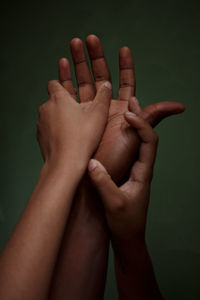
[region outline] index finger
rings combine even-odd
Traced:
[[[48,82],[47,89],[50,96],[53,94],[54,94],[60,91],[65,91],[65,90],[61,84],[56,80],[52,80]]]
[[[139,150],[138,160],[134,163],[132,170],[131,169],[130,181],[136,181],[142,183],[146,182],[150,182],[152,178],[153,168],[155,160],[157,148],[158,138],[156,134],[153,130],[149,123],[140,117],[131,112],[127,112],[126,114],[125,112],[125,117],[129,124],[133,126],[137,131],[138,135],[141,140],[141,144]]]

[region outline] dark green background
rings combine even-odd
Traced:
[[[200,147],[199,134],[200,86],[199,82],[200,56],[200,18],[199,1],[162,1],[138,0],[136,1],[103,1],[99,2],[71,1],[43,1],[39,2],[27,1],[25,5],[19,2],[10,2],[1,7],[0,17],[1,23],[1,110],[1,198],[0,211],[1,233],[1,248],[3,247],[19,217],[36,182],[42,162],[35,137],[35,127],[38,106],[47,99],[46,86],[48,80],[57,78],[57,62],[60,57],[69,55],[69,41],[76,36],[85,39],[88,34],[95,33],[101,38],[106,56],[111,70],[115,95],[118,88],[118,51],[121,46],[128,45],[133,53],[135,64],[137,83],[137,95],[143,107],[156,101],[177,100],[185,104],[187,110],[184,114],[172,117],[162,122],[157,129],[160,137],[159,149],[152,188],[151,202],[149,211],[147,235],[149,248],[160,287],[166,299],[200,299],[200,234],[199,163],[199,153]],[[112,260],[110,261],[105,299],[117,299]]]

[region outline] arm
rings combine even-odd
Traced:
[[[101,204],[92,185],[86,176],[84,177],[78,189],[64,236],[54,272],[52,280],[52,284],[49,299],[103,299],[106,275],[109,242],[108,238],[107,229],[103,216]]]
[[[66,220],[69,214],[70,204],[76,187],[78,183],[80,171],[78,164],[75,168],[67,161],[68,164],[60,166],[46,163],[42,170],[36,187],[21,217],[0,258],[0,299],[13,299],[13,295],[17,299],[43,299],[47,293],[57,253],[62,236]],[[71,169],[73,167],[73,176],[71,176]]]
[[[163,299],[156,281],[152,265],[145,242],[145,233],[146,221],[150,192],[150,187],[153,171],[153,167],[155,159],[158,139],[155,133],[147,122],[130,112],[125,115],[127,122],[136,128],[141,141],[139,152],[138,159],[134,164],[130,174],[129,180],[119,188],[114,183],[103,166],[97,160],[91,160],[88,167],[91,179],[101,196],[104,207],[108,225],[110,229],[111,233],[112,246],[115,254],[115,266],[119,295],[120,299],[139,299],[143,300],[150,299]]]
[[[108,247],[108,236],[104,218],[97,194],[93,190],[92,186],[86,177],[79,188],[79,192],[76,196],[75,205],[72,210],[67,228],[65,232],[53,277],[50,296],[51,300],[59,298],[67,299],[69,294],[71,299],[103,299],[107,265]],[[119,54],[120,82],[118,96],[118,100],[111,100],[108,123],[100,145],[94,157],[99,160],[105,166],[116,182],[122,179],[128,170],[138,150],[139,142],[138,136],[131,130],[127,129],[127,123],[124,119],[123,113],[127,111],[129,98],[135,95],[135,79],[132,56],[128,47],[123,47]],[[78,86],[78,92],[81,104],[85,107],[90,103],[101,84],[107,80],[111,80],[109,71],[100,41],[95,35],[89,35],[86,40],[87,47],[90,58],[93,74],[95,80],[94,84],[89,69],[83,44],[81,40],[76,38],[71,41],[71,49]],[[143,110],[132,102],[135,110],[153,126],[158,123],[165,117],[172,114],[182,112],[184,108],[180,103],[172,102],[165,102],[151,105]],[[71,94],[76,99],[75,89],[73,85],[69,61],[63,57],[59,64],[59,79],[62,84]],[[88,257],[87,261],[84,257]]]
[[[89,180],[88,176],[85,176],[78,188],[70,216],[64,235],[53,276],[52,281],[49,299],[103,299],[107,266],[109,239],[100,201],[97,194]],[[87,62],[82,41],[78,39],[73,39],[71,43],[71,50],[74,63],[78,85],[78,89],[81,105],[86,108],[90,104],[94,97],[96,92]],[[65,59],[61,59],[59,63],[59,79],[62,84],[76,100],[75,89],[73,85],[69,62]],[[102,57],[101,64],[103,65],[99,69],[101,73],[102,81],[96,81],[96,86],[97,92],[103,83],[110,78],[107,67],[105,70],[105,61]],[[97,48],[93,48],[93,52],[97,54],[101,49],[101,45],[97,44]],[[92,48],[93,39],[89,39],[89,43]]]
[[[91,106],[86,111],[78,104],[74,100],[64,88],[56,81],[51,81],[48,86],[50,97],[49,101],[42,105],[39,110],[38,131],[38,139],[45,162],[39,178],[38,183],[23,213],[0,258],[0,298],[21,300],[26,299],[46,299],[53,270],[74,195],[79,182],[85,171],[89,158],[95,150],[103,133],[108,114],[111,92],[111,88],[110,84],[102,86]],[[82,127],[77,130],[73,123],[82,122]]]

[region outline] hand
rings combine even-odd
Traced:
[[[96,149],[103,133],[107,121],[111,94],[111,85],[108,81],[100,87],[93,102],[90,103],[87,107],[83,107],[78,104],[69,93],[65,90],[61,84],[56,81],[50,81],[48,85],[49,100],[39,107],[39,118],[37,124],[38,133],[37,134],[42,154],[46,162],[53,161],[64,163],[70,161],[75,163],[79,162],[81,166],[85,166],[93,153]]]
[[[124,116],[128,123],[135,128],[138,135],[141,140],[139,151],[138,159],[134,164],[131,171],[129,179],[127,182],[118,188],[109,175],[101,163],[94,159],[90,160],[88,167],[91,179],[95,187],[101,196],[104,207],[108,225],[111,232],[112,238],[116,241],[145,241],[145,233],[146,217],[150,194],[150,185],[153,174],[153,168],[156,154],[158,139],[156,134],[148,123],[148,122],[131,112],[127,112]]]
[[[120,86],[118,94],[118,100],[111,100],[108,123],[102,139],[95,156],[106,168],[116,182],[122,179],[129,168],[139,147],[139,141],[137,136],[125,119],[123,115],[127,111],[129,98],[135,96],[135,78],[131,50],[127,47],[122,47],[119,54],[120,78]],[[89,35],[86,40],[87,47],[91,62],[92,69],[95,81],[95,87],[92,78],[88,65],[82,41],[76,38],[71,41],[71,51],[75,67],[76,77],[78,85],[78,89],[81,105],[85,106],[89,105],[103,82],[111,80],[109,71],[106,62],[100,41],[95,35]],[[154,126],[167,116],[174,114],[184,112],[184,107],[181,103],[173,102],[161,102],[149,106],[138,112],[140,116],[148,121],[151,126]],[[68,60],[64,58],[59,61],[59,79],[62,84],[71,94],[76,99],[76,93],[72,81],[70,66]],[[133,106],[137,107],[137,103]]]
[[[93,183],[100,195],[103,203],[108,226],[110,230],[112,245],[114,251],[115,269],[118,289],[119,299],[145,299],[151,299],[164,300],[156,280],[151,261],[145,241],[145,232],[147,211],[150,195],[150,185],[153,174],[153,168],[156,154],[158,139],[157,135],[147,121],[133,113],[128,112],[124,115],[126,120],[131,126],[135,128],[141,142],[138,155],[138,159],[134,164],[130,173],[129,179],[126,183],[119,187],[114,183],[101,163],[96,160],[90,160],[88,167],[90,177]]]

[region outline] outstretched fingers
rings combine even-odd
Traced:
[[[135,163],[131,171],[130,177],[130,181],[138,182],[142,183],[151,182],[153,172],[153,168],[156,155],[158,140],[157,134],[155,133],[149,123],[140,117],[130,112],[126,112],[125,114],[125,118],[130,125],[134,128],[135,128],[141,141],[141,146],[140,144],[138,159]]]
[[[111,78],[109,70],[104,56],[103,49],[99,38],[95,35],[92,34],[87,37],[86,42],[88,53],[90,57],[91,64],[94,78],[95,80],[96,90],[98,90],[104,81],[110,81],[111,83]]]
[[[73,38],[70,44],[71,52],[74,64],[77,82],[78,84],[78,89],[80,101],[83,102],[91,101],[94,99],[95,95],[95,87],[94,89],[93,80],[90,71],[85,52],[83,42],[78,38]]]
[[[76,100],[76,89],[74,87],[72,79],[72,75],[69,60],[65,58],[61,58],[59,61],[58,70],[59,76],[59,80],[63,87],[70,93],[72,97]]]
[[[153,104],[150,105],[145,108],[140,115],[143,118],[148,121],[151,126],[154,127],[159,123],[165,118],[172,115],[177,114],[184,112],[185,108],[183,104],[179,102],[173,102],[167,101],[169,102],[160,102]]]
[[[134,68],[132,56],[130,49],[127,47],[122,47],[120,50],[119,54],[119,58],[120,78],[120,83],[118,97],[119,100],[123,100],[128,101],[130,97],[135,96],[135,89],[136,85],[135,78]]]

